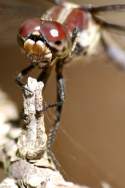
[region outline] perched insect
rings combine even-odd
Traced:
[[[51,131],[49,135],[48,148],[50,148],[54,141],[57,130],[60,124],[61,113],[65,96],[64,93],[64,87],[63,68],[65,64],[71,61],[74,56],[83,55],[91,55],[97,46],[99,42],[101,42],[106,51],[111,58],[116,59],[119,64],[125,67],[125,56],[123,51],[118,47],[107,42],[107,38],[105,36],[102,31],[107,30],[113,29],[121,32],[125,31],[125,27],[120,25],[116,25],[108,22],[99,17],[98,14],[101,12],[116,11],[125,10],[125,4],[106,5],[100,6],[94,6],[90,5],[86,6],[82,6],[75,4],[63,1],[59,1],[54,1],[55,4],[56,5],[49,10],[40,18],[36,18],[30,19],[26,21],[20,26],[19,31],[17,36],[19,45],[23,50],[26,56],[31,63],[30,65],[19,73],[16,80],[19,85],[23,87],[22,78],[31,70],[36,66],[40,67],[41,71],[38,80],[44,81],[45,86],[52,70],[54,66],[56,71],[57,89],[56,116],[55,125]]]

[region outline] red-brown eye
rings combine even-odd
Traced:
[[[34,31],[39,31],[40,30],[41,20],[38,18],[33,18],[35,19],[30,19],[25,21],[21,26],[18,33],[19,33],[19,34],[22,38],[26,38]]]
[[[44,21],[44,20],[40,22],[42,23],[41,26],[40,31],[42,35],[46,40],[48,43],[52,43],[51,42],[53,43],[57,41],[61,41],[66,39],[66,33],[64,27],[59,23],[55,21]]]

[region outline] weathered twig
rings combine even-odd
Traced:
[[[0,188],[51,188],[49,187],[56,188],[87,188],[86,186],[82,186],[76,185],[70,182],[65,181],[63,177],[60,173],[56,168],[52,159],[48,154],[47,149],[47,136],[45,130],[44,122],[43,105],[42,90],[43,86],[43,82],[37,82],[37,79],[29,78],[26,86],[24,86],[28,88],[24,92],[23,97],[24,95],[24,107],[25,125],[23,130],[18,140],[18,145],[14,139],[19,135],[19,131],[16,132],[15,136],[8,138],[6,134],[11,135],[9,131],[4,135],[5,141],[2,146],[2,150],[0,147],[0,152],[3,151],[2,155],[4,163],[9,163],[9,173],[7,178],[3,180],[1,184],[0,183]],[[110,188],[107,185],[109,184],[102,184],[102,188]],[[13,142],[15,144],[12,144],[12,140]]]
[[[28,90],[25,90],[24,95],[24,108],[25,124],[25,128],[18,141],[18,150],[21,158],[28,159],[28,160],[33,159],[40,159],[44,152],[46,148],[46,146],[47,136],[45,132],[44,121],[44,116],[42,112],[43,108],[42,103],[41,93],[43,86],[42,82],[36,83],[38,82],[34,79],[29,78],[26,86]]]
[[[9,177],[4,180],[3,181],[0,185],[0,188],[16,188],[21,187],[21,188],[25,187],[29,188],[31,187],[40,188],[47,187],[45,188],[52,187],[80,187],[69,182],[66,182],[63,177],[60,173],[56,168],[51,158],[48,156],[47,151],[47,136],[45,130],[44,122],[43,105],[42,93],[43,83],[41,82],[37,82],[35,79],[29,78],[26,86],[24,86],[28,88],[24,91],[24,110],[25,122],[25,126],[18,140],[17,151],[15,154],[17,153],[18,154],[14,161],[10,164],[9,171]]]

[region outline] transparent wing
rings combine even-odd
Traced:
[[[121,68],[125,69],[125,25],[124,21],[125,15],[125,4],[115,4],[111,5],[112,4],[108,5],[96,6],[90,7],[90,11],[96,23],[100,25],[101,29],[101,41],[104,48],[107,54],[110,58],[114,60],[115,64],[119,66]]]
[[[108,21],[104,22],[104,27],[102,23],[101,35],[101,39],[102,45],[104,48],[107,54],[110,58],[114,60],[115,64],[119,67],[123,69],[125,69],[125,26],[108,22],[106,22]]]

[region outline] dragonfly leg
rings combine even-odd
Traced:
[[[64,91],[64,80],[62,72],[63,67],[62,64],[60,64],[60,63],[56,65],[56,70],[57,76],[56,74],[57,86],[57,98],[56,113],[56,118],[54,124],[54,125],[51,129],[48,135],[48,144],[47,142],[48,155],[51,156],[51,148],[55,141],[56,137],[57,131],[60,125],[61,115],[62,110],[65,96]]]
[[[37,79],[38,81],[42,81],[44,84],[44,90],[46,86],[46,84],[47,82],[51,72],[52,68],[51,66],[45,66],[40,74]]]
[[[52,67],[44,67],[43,71],[41,72],[37,79],[38,81],[42,81],[44,84],[44,88],[42,89],[45,89],[48,79],[51,73]],[[49,104],[45,105],[45,107],[43,108],[43,112],[47,111],[50,107],[51,108],[56,107],[56,104]]]
[[[22,81],[22,80],[26,75],[27,77],[28,72],[29,72],[37,65],[35,64],[30,64],[29,66],[25,68],[18,74],[16,78],[16,82],[21,88],[26,89],[24,86],[25,85]]]
[[[51,72],[52,68],[53,67],[45,67],[41,73],[40,74],[37,80],[40,81],[42,81],[44,84],[44,90],[46,86],[46,84],[47,82]],[[62,99],[61,101],[57,99],[57,102],[53,104],[46,104],[45,109],[44,107],[43,112],[50,108],[53,108],[61,105],[62,103]],[[63,84],[59,83],[58,84],[59,80],[58,82],[59,79],[60,78],[57,78],[57,84],[58,89],[56,90],[60,89],[59,90],[62,96],[63,92],[64,89],[60,87],[60,84],[63,88]],[[57,77],[58,77],[58,74],[57,72]],[[63,91],[60,91],[61,90]],[[59,95],[60,97],[60,94]]]
[[[43,111],[47,109],[51,107],[56,107],[56,118],[54,124],[54,125],[50,130],[49,134],[48,135],[47,150],[48,156],[51,162],[51,159],[59,169],[60,166],[59,163],[54,156],[54,155],[51,148],[52,148],[52,146],[55,141],[57,131],[60,125],[61,114],[64,100],[64,81],[63,77],[62,72],[63,67],[61,62],[60,62],[56,64],[56,73],[57,89],[57,102],[54,104],[50,104],[46,107],[45,108],[44,110],[43,108]],[[44,88],[45,90],[46,84],[47,82],[52,69],[52,67],[45,67],[41,73],[38,78],[38,81],[43,81],[45,85]]]

